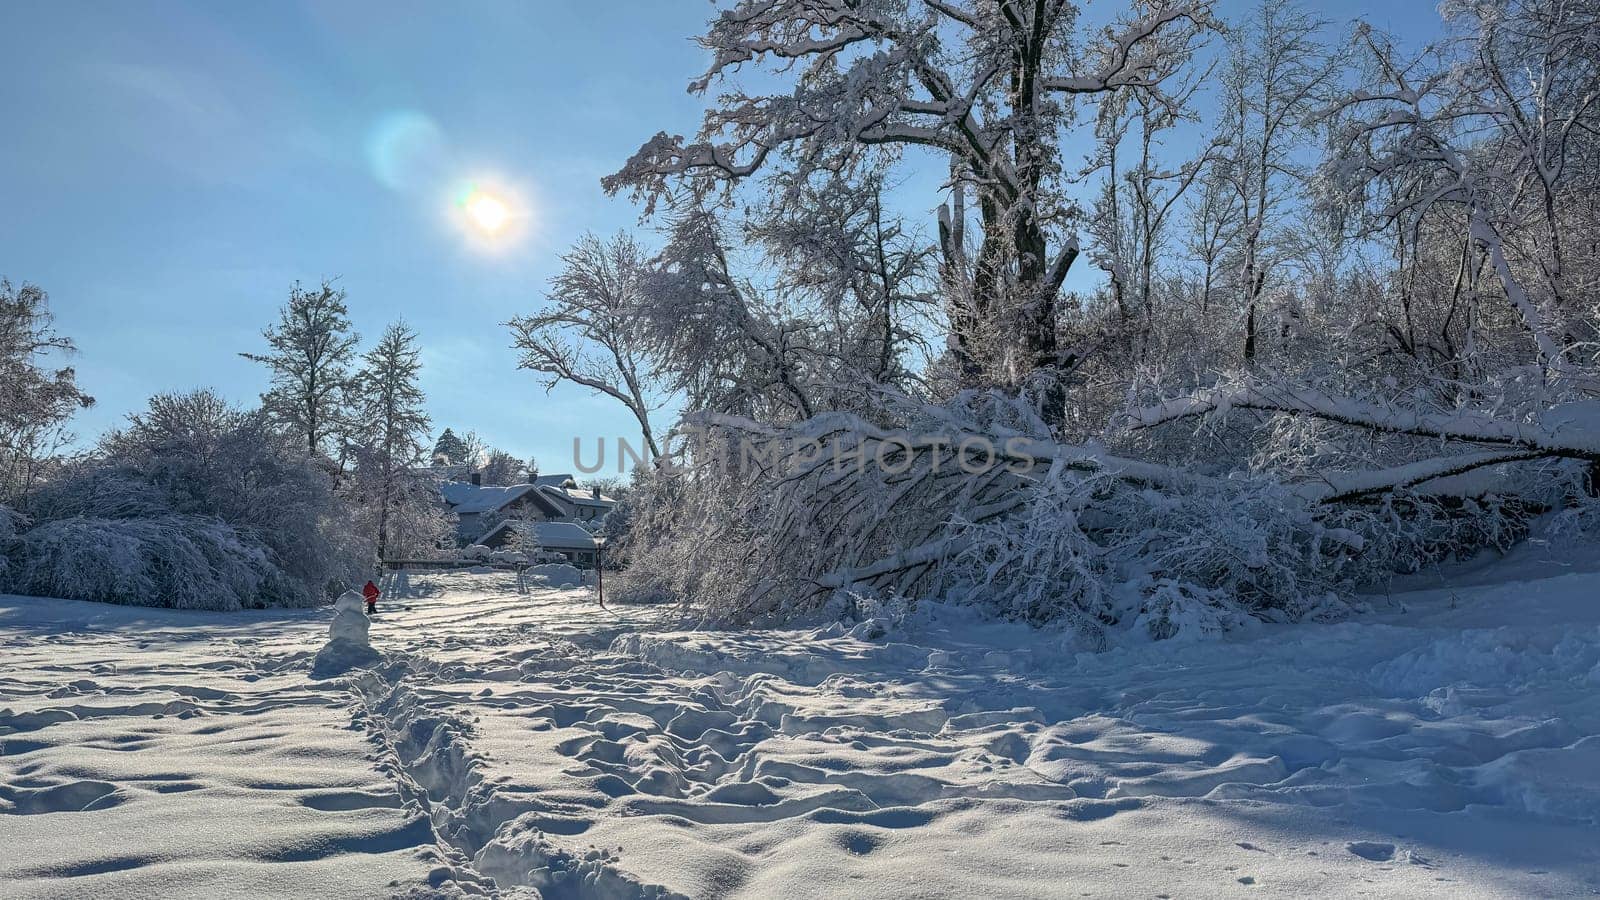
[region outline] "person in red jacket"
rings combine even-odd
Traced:
[[[375,614],[376,608],[376,603],[381,594],[380,590],[373,581],[369,580],[361,590],[366,602],[366,610],[369,615]]]

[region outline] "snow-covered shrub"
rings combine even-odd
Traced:
[[[564,563],[532,565],[524,570],[524,575],[529,579],[540,582],[549,587],[563,587],[580,586],[585,583],[584,574],[574,566]]]
[[[1564,542],[1579,542],[1600,540],[1600,490],[1576,497],[1570,505],[1554,514],[1544,526],[1544,532],[1553,539]]]
[[[630,564],[625,578],[616,580],[615,594],[625,602],[656,603],[667,597],[716,621],[751,620],[762,613],[751,611],[760,577],[767,572],[768,560],[753,555],[753,544],[759,541],[763,519],[771,508],[753,500],[749,493],[760,484],[722,466],[664,467],[639,478],[634,491],[636,506],[629,544]]]
[[[189,516],[172,515],[148,519],[102,519],[74,518],[45,522],[22,535],[15,567],[8,580],[12,590],[22,593],[143,606],[225,610],[272,605],[308,605],[318,599],[305,586],[286,577],[269,559],[267,548],[218,521]]]
[[[8,584],[15,591],[134,604],[218,609],[319,603],[339,584],[355,580],[373,558],[370,543],[355,526],[351,508],[335,495],[329,474],[282,441],[259,414],[238,411],[208,392],[153,398],[149,412],[131,416],[129,428],[106,436],[96,456],[64,471],[30,497],[26,511],[37,524],[18,538]]]

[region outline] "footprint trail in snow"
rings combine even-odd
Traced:
[[[7,856],[0,877],[41,897],[142,878],[176,896],[239,878],[267,879],[295,865],[308,895],[632,897],[1217,895],[1247,890],[1287,895],[1562,896],[1600,891],[1600,611],[1571,601],[1600,583],[1585,575],[1479,589],[1481,603],[1450,610],[1419,594],[1411,617],[1339,625],[1266,628],[1231,640],[1077,656],[1044,636],[945,615],[870,638],[871,631],[672,632],[658,609],[597,610],[584,590],[519,594],[499,575],[457,575],[413,580],[430,593],[390,602],[370,628],[383,662],[336,678],[306,677],[327,632],[327,612],[236,618],[117,610],[92,629],[57,630],[22,613],[0,617],[5,648],[29,647],[22,668],[0,674],[0,829],[36,857]],[[30,820],[89,816],[130,838],[73,852],[49,848],[53,826],[30,830]],[[199,845],[138,839],[140,823],[207,816],[189,827]],[[1516,627],[1485,611],[1508,592],[1541,614]],[[238,821],[208,811],[223,802],[246,811]],[[91,655],[114,668],[98,678],[83,667]]]

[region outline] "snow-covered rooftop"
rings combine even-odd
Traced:
[[[579,505],[609,508],[616,504],[615,499],[603,494],[597,497],[592,489],[578,488],[569,488],[557,486],[545,486],[541,485],[541,489],[548,495],[555,497],[559,501]]]
[[[597,545],[592,534],[577,524],[565,522],[535,521],[512,521],[503,522],[479,540],[486,543],[495,535],[503,531],[510,530],[532,536],[542,548],[562,550],[593,550]]]
[[[615,505],[615,499],[604,495],[596,497],[593,490],[574,486],[571,474],[537,475],[533,482],[506,486],[478,485],[460,481],[447,481],[441,485],[441,493],[446,501],[457,514],[481,513],[501,510],[536,488],[544,498],[547,515],[561,515],[558,505],[595,507],[608,509]]]
[[[535,489],[535,485],[525,483],[511,486],[474,485],[469,482],[445,482],[440,489],[445,500],[456,513],[480,513],[499,510]]]

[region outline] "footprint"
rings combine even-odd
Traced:
[[[841,843],[844,849],[851,854],[859,856],[864,856],[873,852],[881,844],[881,839],[865,833],[850,833],[845,836]]]
[[[23,815],[62,812],[76,812],[102,809],[120,804],[126,799],[113,784],[99,781],[76,781],[47,788],[17,792],[14,801],[15,805],[12,812]]]
[[[1394,858],[1396,847],[1393,843],[1365,841],[1356,841],[1347,843],[1346,848],[1351,853],[1371,861],[1380,862],[1390,861]]]

